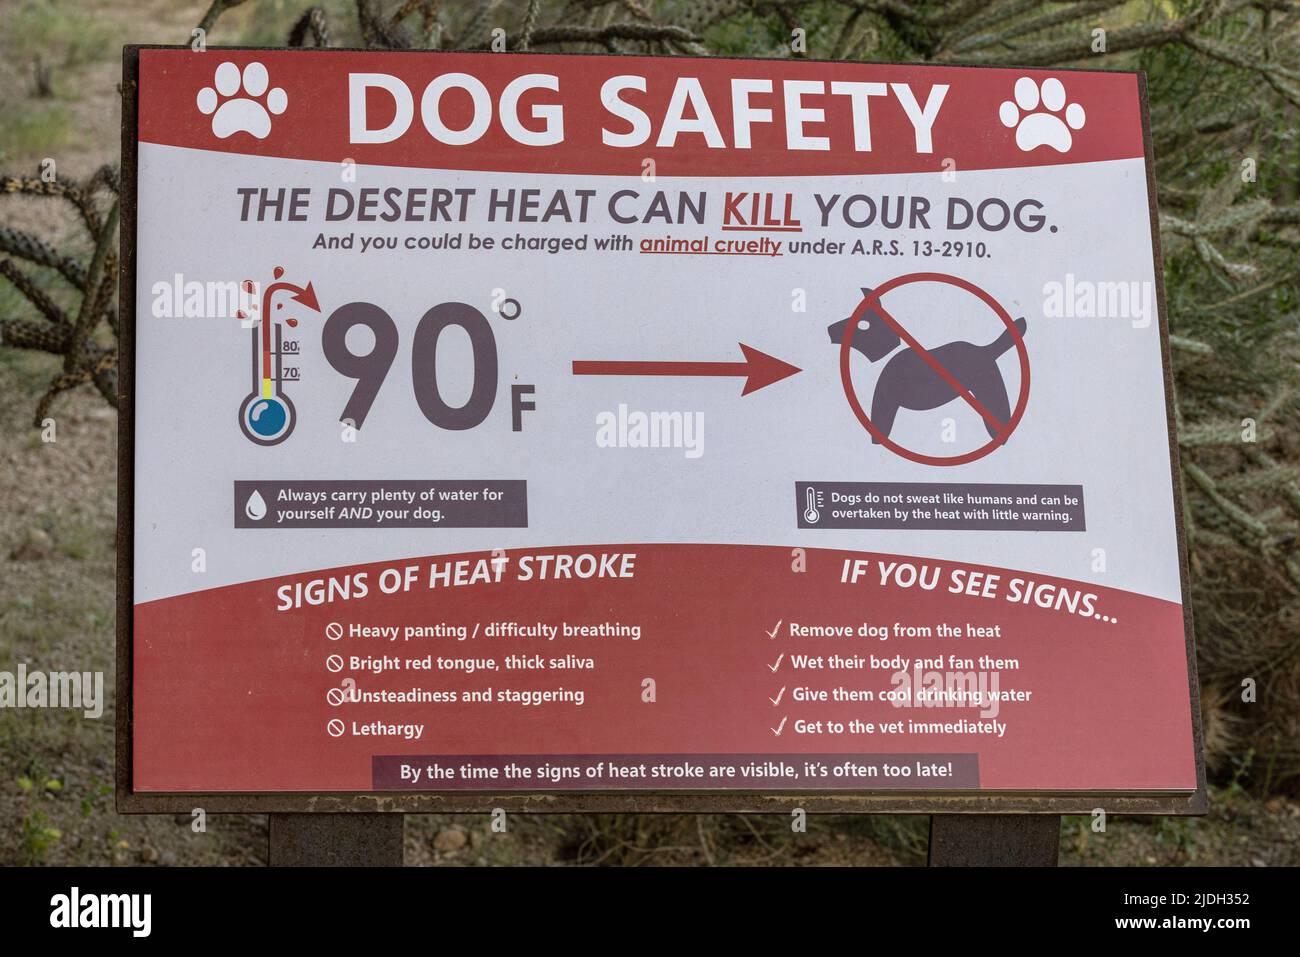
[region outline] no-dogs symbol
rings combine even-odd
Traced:
[[[827,328],[832,342],[840,345],[840,372],[845,395],[858,420],[877,443],[907,459],[927,465],[954,466],[977,460],[1007,442],[1023,416],[1029,396],[1030,368],[1024,337],[1027,322],[1022,318],[1014,319],[988,292],[963,279],[939,273],[913,273],[890,280],[874,289],[862,289],[864,297],[851,315]],[[926,348],[911,331],[923,317],[897,318],[883,307],[881,299],[892,290],[915,283],[940,283],[960,288],[981,300],[1006,328],[987,342],[958,340]],[[981,418],[989,438],[985,444],[966,452],[945,456],[927,454],[904,446],[890,437],[900,410],[929,411],[956,401],[965,401]],[[874,364],[885,360],[871,394],[871,415],[865,412],[852,377],[851,350],[857,350]],[[999,357],[1014,348],[1020,365],[1019,387],[1014,409],[998,361]]]

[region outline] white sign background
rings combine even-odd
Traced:
[[[339,164],[255,157],[144,143],[139,145],[135,600],[141,602],[216,586],[360,562],[500,547],[636,542],[766,543],[860,549],[986,563],[1103,584],[1178,602],[1180,595],[1158,322],[1139,328],[1128,318],[1045,318],[1044,284],[1067,280],[1154,283],[1146,177],[1139,159],[960,174],[950,183],[936,173],[838,177],[657,178],[535,175],[362,166],[354,183],[341,183]],[[864,287],[915,271],[947,271],[981,286],[1026,323],[1033,386],[1024,418],[1004,448],[961,467],[937,468],[909,462],[872,443],[846,403],[826,326],[852,312]],[[407,235],[475,231],[482,235],[547,235],[718,236],[718,230],[696,225],[615,227],[603,212],[612,191],[708,191],[710,223],[717,224],[725,189],[792,192],[805,239],[899,239],[905,256],[643,257],[633,253],[371,252],[312,250],[317,234]],[[529,528],[508,530],[234,530],[230,517],[233,479],[489,478],[528,480]],[[796,480],[1073,483],[1084,487],[1087,532],[796,531],[791,491]],[[156,282],[269,280],[276,264],[296,283],[313,282],[323,314],[298,309],[302,381],[285,385],[300,413],[296,431],[279,447],[255,447],[238,430],[237,408],[248,391],[249,331],[230,318],[157,318],[151,312]],[[446,300],[467,302],[491,317],[500,357],[500,394],[486,422],[464,433],[439,430],[420,415],[411,387],[410,336],[424,311]],[[402,336],[398,355],[355,443],[344,443],[338,419],[355,383],[329,368],[320,351],[320,326],[332,310],[352,301],[372,301],[393,316]],[[321,222],[325,193],[337,187],[474,187],[479,191],[465,224],[329,224]],[[741,379],[574,377],[573,359],[740,360],[739,341],[798,366],[802,373],[741,398]],[[704,455],[688,460],[679,449],[598,448],[595,417],[621,403],[634,410],[704,412]],[[814,193],[929,197],[933,230],[852,230],[839,219],[817,230]],[[486,194],[494,188],[596,189],[590,224],[516,225],[486,222]],[[949,197],[1041,200],[1055,233],[943,231],[943,210]],[[309,222],[241,222],[237,187],[311,187],[315,206]],[[930,413],[901,413],[893,438],[934,455],[952,454],[934,423],[951,416],[963,438],[983,425],[960,400]],[[439,343],[439,385],[453,406],[468,392],[469,340],[453,329]],[[914,258],[911,241],[987,241],[990,259]],[[968,296],[961,316],[939,318],[985,342],[997,334],[984,307]],[[537,409],[512,433],[508,384],[535,383]],[[901,289],[886,300],[895,316],[934,315],[934,289],[919,298]],[[490,311],[497,288],[520,301],[524,315],[510,323]],[[1013,398],[1018,374],[1014,349],[999,360]],[[193,575],[189,557],[196,546],[206,550],[207,574]],[[1103,575],[1092,570],[1097,547],[1109,556]],[[806,290],[806,312],[790,306],[798,289]],[[865,360],[855,355],[855,375],[871,376]],[[962,293],[937,299],[960,311]]]

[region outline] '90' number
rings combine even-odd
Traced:
[[[412,383],[416,401],[423,415],[434,425],[447,430],[468,430],[482,423],[493,407],[498,386],[498,357],[494,333],[487,319],[479,310],[465,303],[451,302],[434,306],[426,312],[417,324],[412,342]],[[396,357],[399,341],[398,327],[386,311],[369,302],[353,302],[334,311],[324,325],[322,336],[323,353],[332,367],[341,374],[356,381],[356,385],[339,418],[361,428]],[[444,401],[437,385],[437,348],[442,332],[451,326],[458,326],[468,334],[473,354],[473,385],[467,402],[455,408]],[[358,325],[367,327],[373,335],[374,347],[365,355],[355,354],[347,345],[348,332]]]

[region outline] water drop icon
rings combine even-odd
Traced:
[[[247,500],[245,506],[245,512],[249,519],[255,521],[259,521],[267,515],[267,506],[265,501],[258,491],[254,490]]]

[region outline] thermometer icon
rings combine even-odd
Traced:
[[[239,425],[245,436],[256,444],[268,446],[282,442],[291,434],[296,423],[296,409],[284,391],[281,363],[282,351],[282,323],[270,321],[270,303],[277,292],[291,292],[291,298],[312,311],[319,312],[319,305],[310,281],[305,288],[286,282],[277,281],[268,286],[262,295],[259,317],[252,327],[252,390],[244,399],[239,410]],[[277,266],[273,272],[278,281],[284,274],[283,268]],[[296,327],[297,319],[289,318],[284,321],[291,327]]]
[[[820,518],[820,513],[817,507],[817,494],[811,486],[806,489],[806,507],[803,514],[804,520],[810,524],[814,524],[818,522]]]

